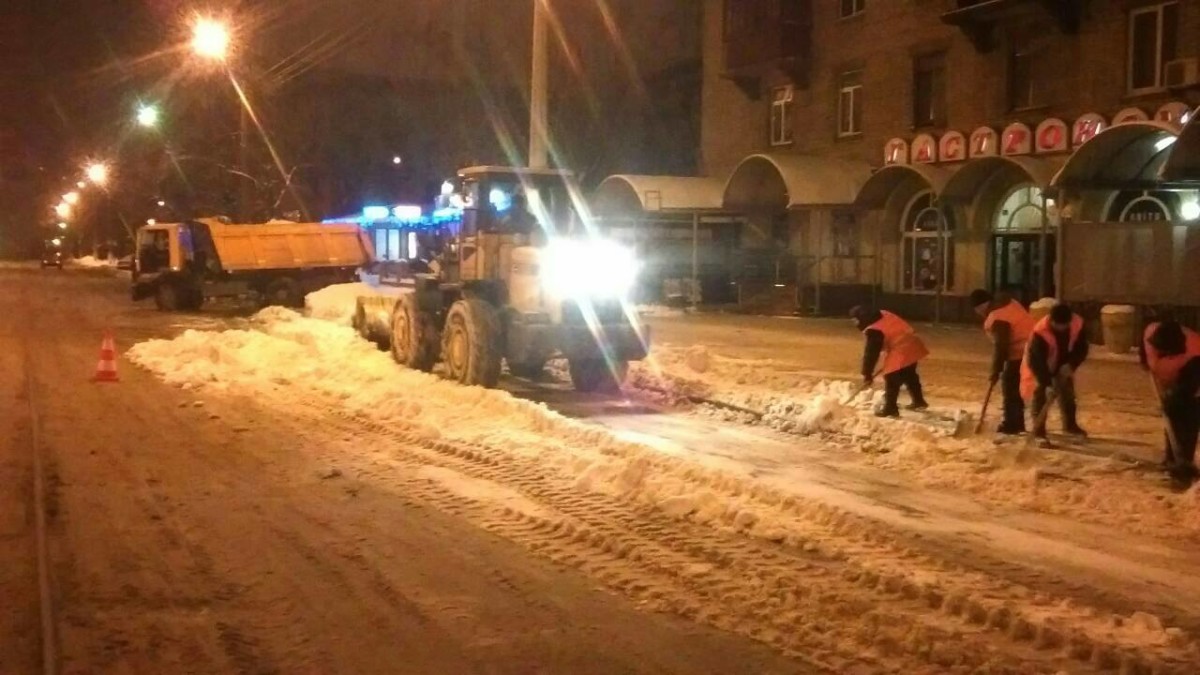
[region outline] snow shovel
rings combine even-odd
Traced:
[[[1058,391],[1057,387],[1052,386],[1048,388],[1045,402],[1042,409],[1036,416],[1025,443],[1026,447],[1031,447],[1037,440],[1037,429],[1043,428],[1046,423],[1050,409],[1056,402]]]
[[[977,435],[981,433],[985,423],[987,411],[998,380],[991,380],[981,407],[979,418],[974,428],[974,434]]]
[[[1155,393],[1156,398],[1160,404],[1161,416],[1162,422],[1166,431],[1169,445],[1169,460],[1173,465],[1177,454],[1177,450],[1179,446],[1178,440],[1173,426],[1166,413],[1165,407],[1163,405],[1163,397],[1161,388],[1152,373],[1150,373],[1150,380]]]

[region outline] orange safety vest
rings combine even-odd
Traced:
[[[1014,361],[1023,359],[1027,344],[1034,328],[1034,321],[1032,317],[1021,304],[1013,300],[1006,305],[990,312],[985,319],[984,330],[995,340],[991,333],[992,327],[996,321],[1003,321],[1009,324],[1011,328],[1011,340],[1009,349],[1008,360]]]
[[[883,348],[886,353],[883,363],[882,373],[886,375],[900,370],[914,364],[929,355],[929,351],[910,325],[897,315],[888,311],[881,311],[881,318],[866,328],[864,333],[868,330],[877,330],[882,333],[884,342]]]
[[[1047,357],[1049,369],[1052,373],[1058,369],[1060,358],[1058,351],[1058,342],[1051,327],[1050,316],[1040,318],[1033,330],[1033,334],[1042,338],[1048,345]],[[1023,356],[1021,367],[1021,380],[1020,391],[1023,398],[1031,399],[1037,389],[1037,380],[1030,363],[1030,357],[1028,347]],[[1078,314],[1072,314],[1069,330],[1068,351],[1073,349],[1081,335],[1084,324],[1083,320]]]
[[[1185,353],[1171,356],[1161,356],[1150,343],[1150,338],[1159,327],[1159,321],[1147,326],[1143,334],[1144,347],[1149,368],[1160,388],[1168,389],[1174,385],[1183,366],[1193,358],[1200,358],[1200,334],[1184,326],[1183,331],[1185,335]]]

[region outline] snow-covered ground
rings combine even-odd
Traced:
[[[98,258],[88,255],[79,258],[69,259],[67,264],[79,267],[93,269],[100,269],[107,268],[116,269],[118,262],[118,258]]]
[[[1200,535],[1196,493],[1174,494],[1127,462],[1016,446],[996,447],[988,437],[952,438],[953,417],[968,405],[976,359],[982,363],[987,351],[970,346],[975,333],[959,329],[936,332],[930,341],[940,359],[925,370],[943,419],[879,420],[870,415],[875,393],[858,391],[851,379],[859,338],[843,323],[803,327],[800,322],[756,324],[740,318],[730,323],[695,317],[665,317],[654,326],[658,341],[650,360],[635,367],[630,382],[631,399],[668,405],[660,416],[615,414],[590,421],[576,420],[508,392],[456,386],[437,377],[402,369],[344,325],[347,313],[335,310],[362,289],[348,285],[310,297],[310,311],[330,322],[278,309],[263,310],[243,330],[187,331],[175,339],[144,342],[130,349],[129,358],[171,383],[209,395],[244,394],[284,409],[318,406],[439,453],[502,471],[477,475],[434,463],[418,473],[449,493],[554,528],[572,529],[562,505],[523,486],[532,474],[558,492],[639,505],[688,526],[832,556],[855,569],[855,579],[885,579],[902,590],[909,583],[939,595],[935,608],[985,625],[998,612],[1040,630],[1068,631],[1098,653],[1106,649],[1174,662],[1200,661],[1191,631],[1200,629],[1200,619],[1180,608],[1200,599],[1200,585],[1184,578],[1162,595],[1164,568],[1189,565],[1167,542]],[[1080,592],[1065,598],[1048,595],[1023,573],[982,574],[975,565],[1007,551],[1013,565],[1043,564],[1101,584],[1123,574],[1133,601],[1112,602]],[[904,498],[907,510],[946,509],[919,522],[885,507],[871,492]],[[968,548],[973,537],[992,539],[966,568],[937,541]],[[1151,563],[1120,557],[1129,550],[1142,550]],[[927,543],[914,543],[905,530],[919,531]],[[764,587],[761,603],[780,602]],[[776,437],[756,435],[755,425]]]

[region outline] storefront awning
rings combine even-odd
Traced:
[[[909,165],[895,164],[886,166],[876,171],[862,187],[853,203],[858,207],[874,209],[881,208],[896,189],[902,185],[914,182],[921,183],[923,188],[930,190],[939,197],[953,173],[953,170],[922,164],[913,164]]]
[[[955,201],[968,202],[977,196],[988,181],[999,176],[1009,176],[1009,184],[1028,183],[1042,190],[1049,186],[1054,176],[1064,163],[1064,158],[1032,157],[1011,157],[994,156],[972,159],[960,167],[946,183],[940,194],[941,198]]]
[[[1150,189],[1160,184],[1159,173],[1177,139],[1177,133],[1171,125],[1154,121],[1119,124],[1101,132],[1081,146],[1067,161],[1051,182],[1052,187],[1086,190]]]
[[[710,178],[642,175],[613,175],[605,179],[593,193],[590,200],[593,212],[600,217],[625,216],[664,212],[686,213],[721,210],[724,186],[722,180]]]
[[[777,153],[751,155],[743,160],[734,171],[725,186],[723,202],[725,209],[749,211],[825,206],[843,206],[853,204],[858,191],[870,176],[870,167],[865,163],[810,156]]]
[[[1200,183],[1200,112],[1195,112],[1180,134],[1163,166],[1161,175],[1164,181],[1173,182]]]

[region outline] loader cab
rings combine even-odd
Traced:
[[[138,231],[133,273],[135,278],[146,276],[154,276],[180,267],[181,263],[179,240],[179,226],[163,224],[144,227]]]
[[[572,173],[568,171],[503,167],[474,167],[459,171],[464,201],[462,233],[466,238],[480,233],[523,236],[535,245],[543,243],[551,234],[568,234],[577,229],[580,220],[572,202],[572,194],[579,194]]]

